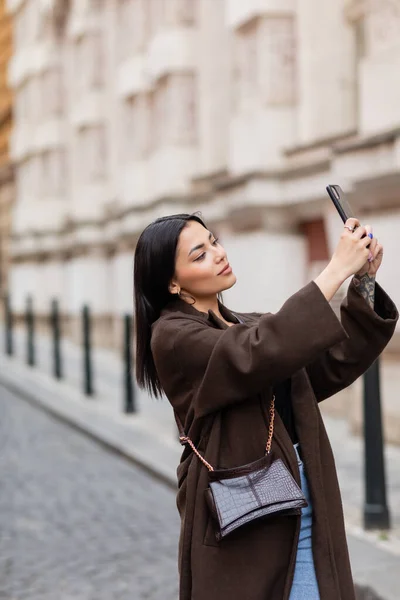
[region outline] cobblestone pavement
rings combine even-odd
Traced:
[[[174,493],[119,456],[111,454],[95,443],[26,403],[0,386],[0,600],[177,600],[177,541],[179,526]]]

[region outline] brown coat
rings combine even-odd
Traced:
[[[313,501],[313,550],[321,600],[351,600],[355,598],[344,527],[341,499],[332,451],[317,403],[346,387],[367,370],[392,337],[398,317],[396,306],[377,284],[375,311],[363,300],[353,280],[342,306],[340,322],[316,284],[311,282],[287,300],[277,314],[241,314],[244,323],[229,327],[212,312],[201,313],[180,299],[171,303],[152,328],[152,349],[158,373],[168,398],[185,427],[186,432],[211,464],[223,468],[243,465],[263,456],[267,436],[268,410],[272,384],[291,377],[294,416]],[[177,471],[179,489],[176,501],[182,522],[179,548],[180,600],[287,600],[292,583],[300,523],[298,516],[279,516],[256,522],[239,529],[221,542],[216,541],[204,495],[208,482],[208,471],[187,446]],[[281,420],[277,414],[272,449],[276,457],[281,457],[299,484],[299,473],[293,445]],[[222,308],[224,317],[229,319],[230,312]]]

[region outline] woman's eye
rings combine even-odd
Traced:
[[[204,251],[200,256],[195,259],[194,262],[201,261],[203,259],[204,259],[206,253]],[[212,245],[215,246],[219,244],[218,238],[217,238],[213,240]]]

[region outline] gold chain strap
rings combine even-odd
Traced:
[[[266,453],[269,454],[271,450],[273,434],[274,429],[275,407],[275,394],[271,401],[269,412],[269,429],[268,440],[266,446]],[[193,443],[188,436],[180,436],[179,439],[182,444],[188,443],[193,451],[207,468],[211,473],[214,469],[203,457],[198,451]]]
[[[210,471],[214,471],[214,469],[202,456],[197,450],[192,441],[186,436],[180,436],[179,440],[180,439],[181,443],[188,443],[191,447],[193,451],[199,458],[207,468]]]
[[[267,443],[266,448],[266,453],[269,454],[271,450],[272,441],[274,428],[275,410],[275,395],[273,395],[271,402],[269,413],[269,434]]]

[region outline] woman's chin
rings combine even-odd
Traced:
[[[236,284],[237,280],[236,276],[233,273],[228,276],[227,276],[225,281],[223,283],[223,287],[221,287],[221,292],[225,291],[231,288]]]

